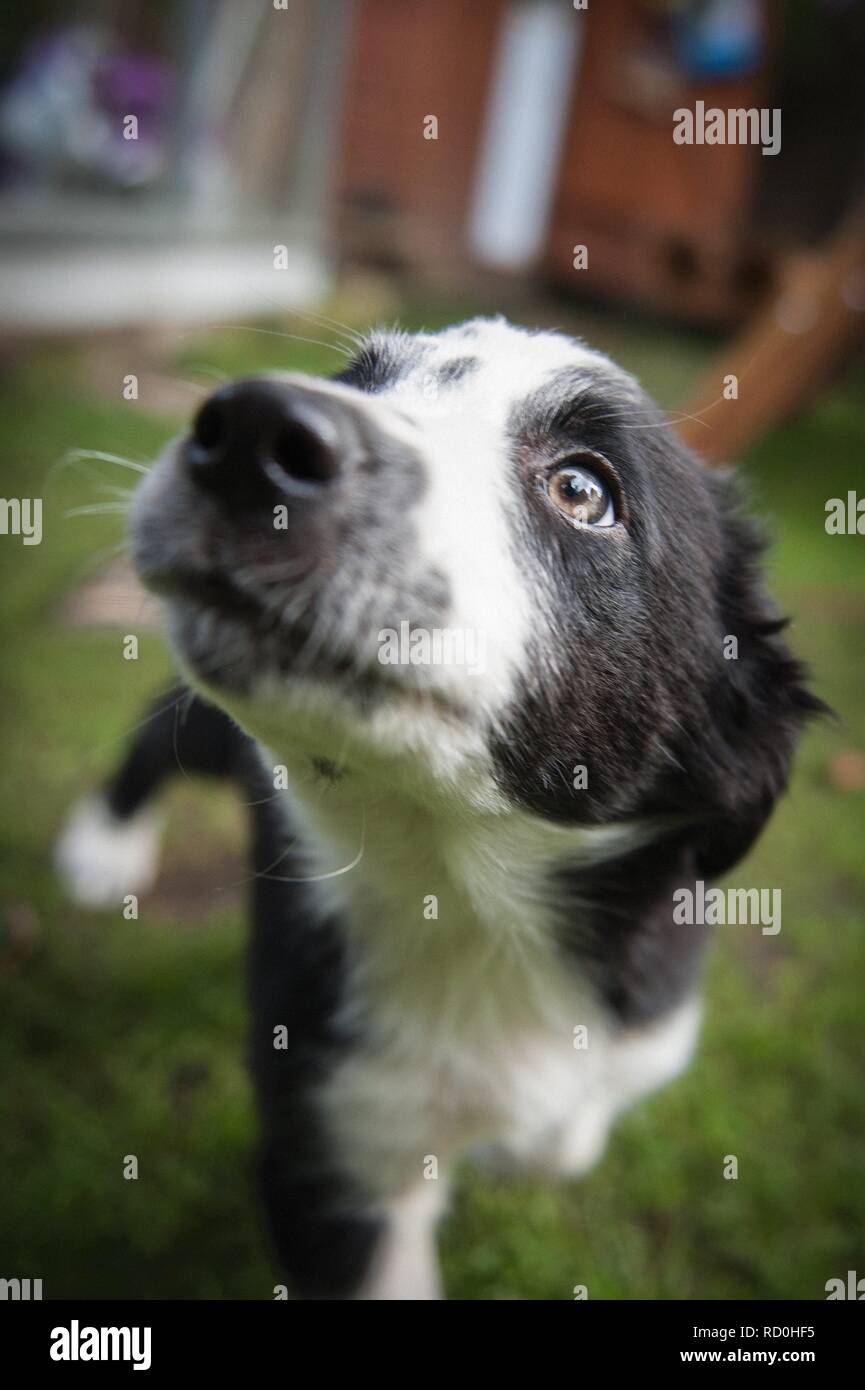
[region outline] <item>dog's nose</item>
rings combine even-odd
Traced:
[[[343,462],[357,441],[349,412],[340,404],[302,387],[265,380],[232,382],[215,393],[201,406],[185,448],[185,461],[193,477],[202,486],[235,505],[272,501],[275,494],[300,499],[317,495],[338,477]]]

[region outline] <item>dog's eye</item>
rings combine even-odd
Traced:
[[[547,494],[554,505],[577,526],[612,527],[616,521],[615,509],[611,492],[597,474],[578,464],[567,464],[556,469],[547,480]]]

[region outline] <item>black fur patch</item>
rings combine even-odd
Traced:
[[[574,906],[562,926],[562,941],[624,1025],[645,1024],[679,1002],[696,982],[706,929],[674,925],[672,889],[727,872],[746,854],[786,785],[794,746],[803,721],[826,708],[806,690],[803,671],[778,635],[782,626],[763,591],[760,569],[761,540],[741,511],[738,488],[729,477],[711,473],[681,446],[648,400],[605,395],[603,382],[581,375],[569,381],[570,396],[561,397],[562,380],[521,404],[512,419],[514,463],[526,503],[513,545],[536,591],[553,595],[549,608],[552,634],[543,629],[494,749],[501,784],[510,797],[538,813],[563,822],[603,823],[656,818],[661,836],[666,819],[687,829],[596,870],[563,870],[557,887]],[[586,448],[609,461],[621,488],[625,524],[611,531],[575,529],[548,504],[539,476],[550,461]],[[738,658],[724,659],[725,638],[738,641]]]
[[[184,771],[236,779],[252,816],[252,934],[249,951],[249,982],[252,1010],[251,1061],[262,1131],[258,1175],[272,1240],[295,1295],[308,1298],[343,1298],[353,1294],[366,1272],[381,1229],[339,1170],[315,1105],[315,1092],[356,1039],[339,1022],[346,989],[347,968],[345,938],[339,922],[324,915],[311,888],[302,882],[284,882],[309,875],[308,860],[301,854],[287,853],[294,836],[253,741],[225,713],[179,686],[155,701],[152,717],[144,722],[106,795],[119,818],[133,817],[166,779]]]
[[[513,799],[559,821],[595,823],[670,814],[690,816],[701,847],[701,864],[719,872],[743,854],[785,785],[796,735],[805,717],[822,707],[804,687],[803,673],[779,637],[776,615],[763,591],[759,570],[760,540],[740,511],[738,491],[728,478],[711,473],[682,447],[646,397],[624,402],[612,391],[604,407],[601,383],[583,380],[570,402],[542,393],[521,404],[512,421],[514,468],[526,502],[513,543],[534,591],[552,596],[548,606],[551,633],[540,625],[534,654],[494,747],[502,785]],[[621,485],[627,524],[611,529],[575,529],[549,504],[540,479],[551,461],[585,448],[607,459]],[[725,637],[738,640],[738,660],[724,659]],[[574,769],[587,768],[587,787],[574,789]]]
[[[703,925],[681,925],[673,921],[675,889],[693,888],[697,875],[694,855],[685,838],[674,837],[591,869],[563,869],[552,886],[551,899],[562,904],[560,938],[567,956],[586,974],[615,1018],[625,1027],[644,1027],[682,1003],[695,989],[710,928]]]
[[[378,1219],[370,1215],[363,1194],[353,1192],[335,1158],[316,1105],[316,1095],[338,1061],[357,1040],[341,1025],[347,973],[345,935],[338,920],[323,916],[312,890],[304,884],[279,881],[308,874],[308,860],[299,854],[278,858],[284,852],[288,834],[282,812],[271,800],[255,807],[254,879],[253,930],[250,948],[250,988],[252,1011],[252,1067],[262,1131],[258,1173],[271,1236],[282,1267],[299,1297],[312,1298],[350,1298],[364,1278],[382,1229]]]
[[[437,369],[435,374],[437,382],[442,385],[448,385],[456,383],[478,369],[480,363],[476,357],[464,356],[451,360]]]
[[[370,394],[385,390],[395,384],[410,371],[419,366],[429,351],[429,347],[420,339],[401,332],[377,332],[369,335],[352,362],[332,379]]]

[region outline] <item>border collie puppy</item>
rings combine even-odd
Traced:
[[[261,1182],[275,1245],[299,1297],[425,1299],[439,1293],[434,1237],[450,1170],[462,1155],[479,1151],[552,1173],[581,1174],[599,1157],[617,1111],[681,1071],[695,1044],[704,928],[674,922],[674,892],[727,871],[747,852],[783,790],[801,723],[817,707],[760,586],[757,542],[725,475],[710,472],[681,445],[636,381],[602,355],[559,333],[525,331],[500,320],[476,320],[434,335],[374,334],[335,380],[292,374],[232,382],[205,402],[189,435],[172,442],[137,492],[130,527],[140,577],[165,600],[172,647],[195,696],[176,693],[147,725],[102,803],[78,814],[61,845],[61,862],[82,897],[128,892],[152,873],[153,833],[143,803],[175,765],[238,777],[253,811],[252,1058],[262,1125]]]

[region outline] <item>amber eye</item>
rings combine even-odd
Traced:
[[[577,464],[567,464],[556,469],[547,480],[547,493],[552,503],[577,526],[608,527],[615,525],[616,517],[612,495],[609,489],[597,474]]]

